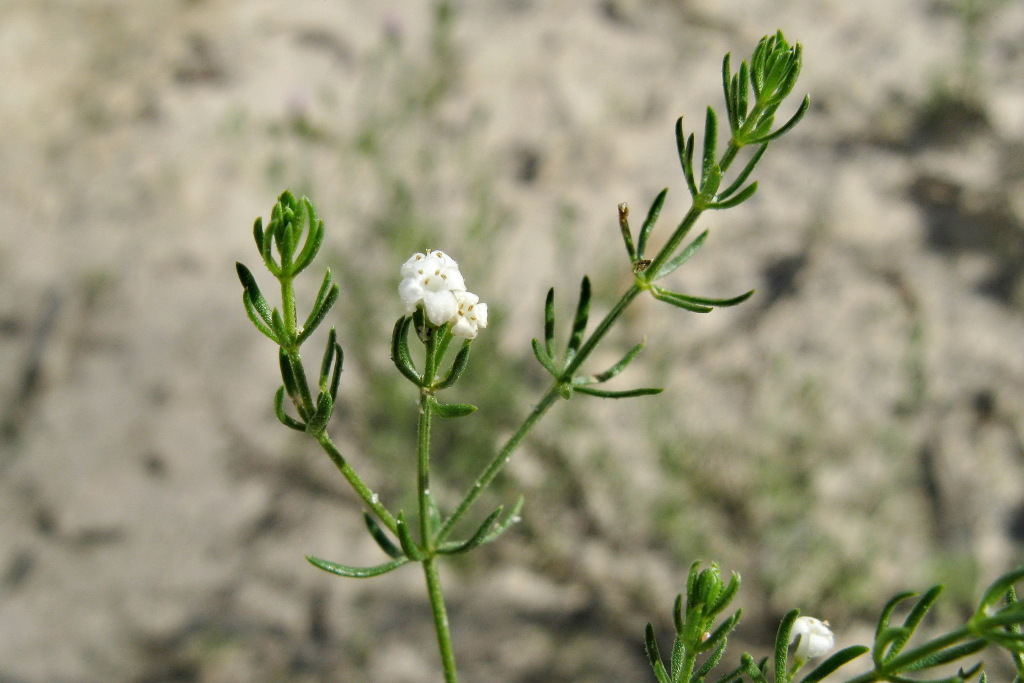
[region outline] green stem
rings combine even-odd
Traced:
[[[378,496],[371,491],[355,471],[350,466],[325,431],[314,436],[335,465],[352,487],[381,522],[385,524],[390,531],[397,534],[397,521],[390,511],[379,502]]]
[[[281,292],[285,337],[282,346],[292,368],[292,373],[297,381],[305,409],[311,414],[315,409],[316,405],[312,398],[305,372],[302,364],[299,347],[296,343],[297,331],[297,324],[294,287],[292,278],[281,276],[279,280],[281,287]]]
[[[441,527],[436,540],[438,544],[442,543],[476,500],[503,467],[519,444],[538,421],[561,395],[561,384],[556,382],[534,408],[520,427],[509,439],[501,449],[492,459],[474,482],[470,489],[454,511]]]
[[[687,647],[684,660],[678,676],[673,680],[681,682],[689,681],[695,668],[697,653],[695,647]]]
[[[447,333],[439,339],[436,329],[426,345],[425,367],[419,402],[419,411],[417,433],[417,481],[420,524],[421,546],[427,557],[422,561],[440,654],[446,683],[457,683],[458,677],[446,607],[438,572],[435,551],[438,542],[431,527],[432,511],[430,488],[430,441],[432,412],[435,399],[431,387],[436,377],[438,366],[451,337]]]
[[[422,547],[428,554],[432,554],[435,546],[430,527],[430,505],[429,501],[430,491],[429,475],[430,455],[430,439],[432,408],[432,395],[425,390],[421,390],[419,405],[419,411],[417,435],[417,484],[419,508],[421,543]]]
[[[562,381],[571,382],[574,374],[587,358],[591,354],[613,325],[629,305],[643,290],[640,285],[634,283],[622,296],[612,309],[605,316],[580,348],[577,354],[563,370]]]
[[[540,419],[561,395],[564,383],[571,380],[572,375],[593,351],[614,323],[642,290],[638,284],[633,284],[598,325],[579,350],[576,356],[564,369],[562,379],[556,381],[533,409],[519,428],[508,440],[476,479],[464,498],[443,525],[437,536],[436,543],[443,542],[472,505],[502,469],[523,439]]]
[[[436,564],[436,555],[425,558],[422,563],[427,584],[438,644],[443,666],[446,683],[457,683],[458,677],[447,613]]]
[[[719,163],[719,166],[723,174],[724,174],[734,160],[741,147],[736,141],[734,137],[729,143],[726,151],[723,155]]]
[[[676,251],[704,210],[695,203],[691,207],[670,238],[644,271],[650,273],[657,273],[665,263],[671,259]]]
[[[294,289],[292,277],[279,277],[281,286],[282,298],[283,318],[290,343],[294,341],[296,334],[297,319],[296,314]]]

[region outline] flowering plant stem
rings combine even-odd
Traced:
[[[417,475],[421,549],[425,555],[422,564],[446,683],[456,683],[458,678],[448,616],[438,570],[436,550],[438,539],[435,535],[436,509],[430,491],[430,445],[431,425],[435,401],[433,390],[428,387],[433,386],[443,349],[438,346],[446,346],[450,338],[439,340],[440,335],[433,331],[427,338],[423,378],[418,407],[417,444]]]
[[[314,566],[347,578],[377,577],[411,562],[422,563],[446,683],[458,681],[450,628],[438,568],[440,556],[467,552],[498,537],[517,520],[522,498],[502,520],[503,506],[490,513],[466,541],[448,539],[529,432],[559,398],[569,399],[574,393],[617,399],[660,393],[658,387],[613,391],[594,387],[618,375],[639,353],[644,344],[635,345],[613,367],[594,375],[577,374],[633,301],[644,292],[677,308],[700,313],[743,302],[752,292],[725,299],[697,297],[668,290],[655,284],[685,263],[703,245],[707,231],[683,247],[684,241],[704,211],[732,208],[750,198],[758,186],[747,180],[771,141],[789,131],[808,109],[806,97],[788,122],[776,128],[774,114],[793,89],[801,66],[801,49],[778,34],[761,39],[750,62],[733,75],[728,55],[723,62],[723,80],[730,135],[723,154],[719,156],[717,114],[708,107],[700,157],[695,160],[695,135],[683,136],[682,119],[676,124],[676,144],[692,205],[654,258],[645,259],[645,250],[668,190],[658,194],[634,243],[626,204],[619,205],[619,222],[634,281],[588,335],[591,292],[590,278],[584,277],[566,348],[560,355],[554,349],[555,312],[553,288],[545,301],[544,341],[533,340],[534,354],[553,382],[509,439],[500,447],[447,518],[443,517],[429,485],[432,417],[459,418],[474,412],[474,405],[438,402],[437,393],[452,386],[461,376],[468,362],[472,341],[487,324],[487,305],[468,289],[456,262],[442,251],[413,254],[402,266],[399,295],[407,313],[395,324],[390,353],[396,367],[418,390],[417,475],[418,540],[403,512],[392,513],[349,464],[326,432],[337,398],[343,353],[331,328],[317,383],[309,382],[299,350],[336,302],[340,291],[327,272],[308,316],[300,325],[296,310],[294,278],[311,264],[323,243],[323,227],[310,200],[282,193],[265,230],[259,218],[252,232],[264,263],[280,285],[282,309],[271,309],[250,270],[237,263],[245,310],[256,329],[278,345],[282,384],[275,395],[274,412],[285,426],[313,436],[370,511],[363,514],[368,531],[390,560],[372,567],[352,567],[308,556]],[[731,596],[738,582],[721,585],[715,570],[701,579],[700,615],[686,623],[704,624],[722,603],[716,595]],[[693,625],[672,668],[676,676],[693,673],[696,653],[722,640],[715,635],[705,644],[704,629]],[[744,147],[756,146],[743,168],[723,187],[723,176]],[[409,346],[412,329],[424,348],[421,367],[414,362]],[[287,396],[297,417],[284,409]],[[462,341],[457,352],[451,344],[456,337]],[[451,347],[455,359],[445,360]]]

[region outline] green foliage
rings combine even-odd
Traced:
[[[521,495],[508,512],[503,504],[484,515],[460,541],[452,538],[534,426],[557,403],[579,394],[597,398],[634,398],[660,393],[656,387],[614,391],[596,387],[625,371],[645,347],[638,342],[608,368],[594,373],[581,370],[630,306],[643,293],[676,308],[699,313],[743,303],[754,291],[723,298],[683,294],[655,284],[688,262],[707,241],[707,230],[686,244],[690,232],[704,211],[729,209],[750,199],[758,185],[749,179],[771,143],[791,130],[809,109],[806,96],[785,123],[776,126],[776,115],[793,91],[801,68],[802,50],[778,33],[763,38],[734,74],[727,54],[722,71],[729,137],[720,153],[720,122],[714,109],[707,108],[699,158],[694,134],[685,137],[681,118],[676,127],[676,144],[691,206],[658,251],[648,258],[649,242],[663,210],[667,190],[657,195],[634,241],[627,204],[619,205],[619,228],[627,253],[630,284],[599,322],[591,326],[592,284],[584,275],[564,344],[556,344],[557,314],[553,287],[544,302],[543,338],[532,341],[535,358],[550,377],[549,387],[502,445],[491,446],[483,467],[455,505],[446,505],[431,489],[433,417],[473,424],[476,406],[438,398],[465,376],[478,330],[487,327],[487,306],[467,290],[456,262],[441,251],[417,254],[403,265],[399,292],[408,313],[399,317],[392,330],[389,352],[393,365],[417,396],[415,455],[414,486],[415,512],[392,508],[371,491],[326,431],[338,401],[344,354],[332,327],[312,383],[299,352],[340,299],[340,290],[327,269],[306,315],[299,317],[294,280],[312,265],[324,241],[324,226],[310,200],[284,191],[272,209],[266,229],[258,218],[252,231],[263,265],[280,286],[280,307],[271,306],[250,269],[237,263],[244,310],[256,329],[276,345],[282,384],[274,394],[273,407],[279,422],[314,439],[363,501],[365,528],[387,559],[371,567],[357,567],[309,556],[308,561],[324,571],[347,578],[374,578],[413,563],[422,566],[446,682],[457,681],[454,651],[437,564],[444,557],[468,553],[497,539],[518,520],[524,503]],[[919,598],[899,627],[890,625],[895,609],[912,595],[900,593],[883,608],[873,647],[851,646],[832,655],[798,680],[815,683],[870,651],[873,671],[848,680],[853,682],[910,680],[904,674],[945,666],[993,645],[1011,652],[1020,678],[1024,673],[1024,609],[1013,591],[1024,575],[1022,567],[996,580],[965,627],[906,649],[940,592],[936,587]],[[724,581],[716,564],[704,570],[695,562],[673,609],[675,633],[669,660],[663,660],[652,625],[646,631],[646,650],[658,683],[705,682],[726,655],[727,640],[740,621],[740,611],[719,620],[740,589],[739,575]],[[825,624],[790,611],[779,624],[772,661],[744,654],[736,668],[712,680],[791,683],[808,661],[832,647],[832,635]],[[445,2],[438,3],[438,58],[444,57],[451,7]],[[432,106],[445,84],[439,80],[423,93],[422,107]],[[942,680],[963,681],[982,673],[978,664]],[[746,147],[754,148],[737,172],[731,167]],[[364,146],[368,155],[376,148],[375,137],[367,134]]]

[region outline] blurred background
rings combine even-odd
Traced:
[[[465,681],[597,683],[652,680],[642,649],[645,622],[669,638],[671,605],[693,560],[715,561],[743,575],[743,621],[730,655],[767,653],[780,616],[793,607],[831,621],[840,645],[869,641],[877,611],[893,592],[944,582],[948,590],[938,620],[962,618],[985,583],[1024,559],[1024,3],[995,0],[490,0],[383,0],[2,0],[0,17],[0,680],[4,683],[330,681],[416,683],[440,679],[421,573],[409,568],[366,583],[328,576],[304,563],[305,553],[348,564],[375,564],[382,555],[365,534],[355,497],[313,442],[278,425],[272,414],[276,349],[245,318],[233,261],[247,262],[268,291],[250,229],[285,187],[312,197],[328,227],[318,270],[330,265],[343,289],[332,317],[346,354],[340,402],[330,430],[343,452],[392,508],[412,507],[414,396],[387,359],[400,264],[414,251],[440,247],[458,259],[470,288],[489,304],[492,318],[452,399],[476,403],[479,412],[437,431],[434,493],[449,506],[547,386],[528,345],[540,333],[544,293],[554,285],[562,318],[569,318],[581,275],[593,278],[599,315],[631,281],[617,231],[616,204],[626,201],[639,221],[660,189],[671,188],[654,242],[665,238],[689,205],[672,138],[677,116],[699,132],[708,103],[721,110],[721,57],[747,58],[760,36],[778,29],[805,47],[800,92],[814,99],[804,123],[771,148],[758,170],[759,194],[739,209],[704,217],[709,241],[670,284],[698,296],[730,296],[757,287],[748,304],[700,316],[641,300],[593,363],[597,371],[645,336],[649,346],[614,388],[661,384],[661,397],[612,402],[582,396],[556,406],[515,457],[485,504],[528,498],[522,523],[500,541],[444,567],[457,651]],[[320,277],[312,270],[299,292],[312,297]]]

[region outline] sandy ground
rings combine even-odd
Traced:
[[[409,395],[376,399],[398,386],[387,371],[387,334],[400,309],[393,292],[401,259],[430,245],[453,252],[496,320],[479,344],[468,398],[481,404],[471,445],[445,436],[453,453],[488,447],[540,394],[528,348],[548,285],[566,293],[586,271],[605,302],[627,281],[616,233],[615,204],[627,200],[640,216],[661,187],[671,186],[665,221],[687,209],[671,131],[677,115],[696,127],[708,103],[718,106],[721,55],[746,56],[761,35],[779,28],[806,48],[802,88],[815,102],[805,122],[768,152],[757,197],[737,210],[707,217],[713,238],[674,283],[688,291],[726,296],[757,286],[757,297],[739,309],[687,317],[643,301],[615,345],[647,335],[651,351],[627,382],[661,382],[667,391],[652,403],[560,405],[514,462],[495,501],[528,495],[522,528],[444,573],[466,681],[650,681],[641,647],[645,621],[668,633],[670,606],[693,559],[715,559],[745,575],[743,647],[765,649],[778,617],[794,605],[832,620],[842,645],[867,639],[870,620],[891,591],[945,581],[954,607],[967,604],[985,582],[1024,556],[1024,2],[988,2],[973,29],[953,3],[919,0],[602,0],[456,2],[440,21],[434,3],[338,0],[2,0],[0,18],[0,679],[3,683],[326,681],[408,683],[439,680],[429,616],[415,568],[367,583],[335,579],[305,564],[307,552],[352,564],[379,562],[351,495],[314,445],[273,421],[274,351],[244,319],[233,261],[257,265],[249,226],[286,186],[313,197],[329,227],[324,257],[346,289],[335,317],[348,360],[335,436],[369,480],[398,505],[409,488],[393,475],[411,443]],[[475,462],[452,456],[449,499]]]

